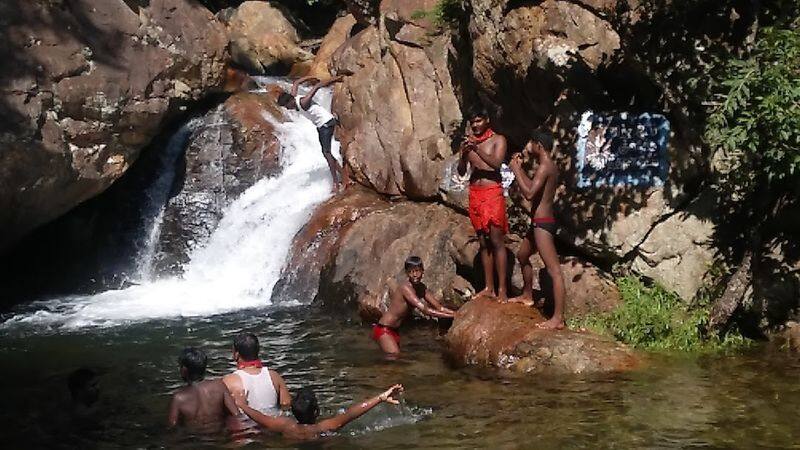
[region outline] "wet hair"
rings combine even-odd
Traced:
[[[74,371],[68,376],[67,383],[70,393],[73,399],[77,399],[80,394],[90,386],[97,376],[97,375],[93,370],[83,367]]]
[[[486,107],[482,105],[475,105],[468,109],[465,117],[468,121],[479,117],[489,119],[489,113]]]
[[[292,104],[293,101],[294,103],[294,98],[289,94],[285,92],[281,92],[283,93],[280,93],[277,99],[277,103],[281,106],[287,107],[287,106]]]
[[[186,368],[187,374],[187,381],[192,382],[202,380],[205,375],[207,363],[207,356],[202,350],[195,347],[187,347],[182,352],[178,361],[181,367]]]
[[[319,415],[319,410],[317,398],[312,388],[306,387],[297,391],[293,397],[291,406],[292,412],[295,417],[300,424],[315,424]]]
[[[545,150],[550,151],[553,149],[554,141],[553,136],[549,133],[539,131],[535,131],[530,135],[530,140],[534,142],[539,142]]]
[[[243,360],[249,361],[257,359],[259,354],[259,344],[258,339],[253,333],[244,333],[237,335],[234,339],[234,349]]]
[[[420,257],[416,256],[409,256],[404,263],[404,267],[406,272],[414,268],[424,269],[423,263]]]

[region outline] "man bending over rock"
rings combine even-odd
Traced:
[[[400,352],[399,343],[400,339],[398,329],[407,315],[415,308],[427,316],[439,318],[453,318],[455,312],[443,306],[427,288],[422,281],[424,269],[422,260],[417,256],[411,256],[406,259],[404,266],[408,279],[397,287],[391,294],[391,300],[388,308],[377,323],[373,325],[372,338],[377,341],[383,351],[389,355],[396,355]]]
[[[553,146],[553,139],[551,135],[537,132],[533,135],[522,152],[536,160],[536,169],[533,179],[529,178],[522,167],[522,154],[518,153],[511,158],[510,167],[525,198],[532,202],[531,226],[520,247],[517,257],[521,265],[524,283],[522,295],[511,300],[533,306],[533,294],[532,283],[533,271],[530,259],[533,249],[537,250],[552,281],[554,304],[554,315],[545,322],[538,324],[539,328],[552,329],[564,329],[565,286],[558,255],[556,250],[554,238],[557,226],[553,210],[554,197],[558,183],[558,169],[549,154]]]
[[[207,362],[207,357],[202,350],[192,347],[188,347],[183,350],[179,358],[180,375],[189,385],[174,393],[169,406],[168,424],[171,428],[179,423],[190,425],[202,425],[216,422],[220,423],[227,416],[237,416],[239,412],[232,397],[224,384],[219,380],[204,380]]]
[[[329,111],[313,101],[314,96],[318,90],[340,81],[344,78],[339,76],[320,82],[317,78],[306,76],[298,79],[292,84],[291,94],[284,92],[280,94],[277,100],[278,104],[288,109],[297,110],[313,123],[317,128],[318,135],[323,155],[328,163],[334,185],[332,191],[336,192],[341,188],[342,178],[342,169],[338,162],[331,153],[332,140],[336,124],[336,119]],[[308,82],[316,83],[305,96],[298,95],[299,86]]]
[[[397,405],[399,402],[395,397],[404,390],[402,385],[396,384],[381,394],[349,407],[344,413],[317,422],[319,411],[316,396],[311,388],[300,389],[292,403],[292,411],[294,419],[285,416],[275,417],[265,415],[251,408],[243,400],[237,400],[237,405],[254,421],[270,431],[280,433],[286,438],[294,440],[311,440],[319,438],[322,434],[336,431],[367,412],[379,404],[385,402]]]
[[[467,163],[472,168],[469,190],[469,214],[470,220],[479,238],[481,259],[484,271],[485,289],[477,295],[495,297],[495,269],[497,274],[497,299],[501,302],[507,301],[507,291],[506,280],[507,258],[504,237],[508,230],[505,200],[500,169],[505,157],[507,144],[505,137],[494,132],[491,127],[487,111],[482,108],[477,108],[468,113],[471,135],[466,137],[460,147],[460,157],[458,165],[458,173],[463,176],[467,170]]]

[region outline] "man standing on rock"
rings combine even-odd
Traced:
[[[463,176],[467,170],[467,163],[472,167],[469,190],[469,216],[480,242],[480,252],[484,273],[485,289],[477,295],[495,297],[495,268],[497,275],[497,289],[496,298],[501,302],[507,301],[507,285],[506,281],[507,255],[504,240],[505,235],[508,231],[508,222],[500,169],[505,157],[507,145],[505,137],[492,131],[487,111],[483,108],[476,108],[467,115],[471,134],[464,139],[460,147],[460,159],[458,165],[458,173]]]
[[[545,322],[538,324],[541,329],[564,329],[565,285],[554,238],[557,227],[553,209],[554,198],[558,182],[558,169],[549,154],[553,146],[553,137],[548,134],[535,132],[523,150],[524,155],[535,158],[536,162],[536,169],[533,179],[529,178],[522,167],[523,154],[517,153],[511,158],[510,167],[525,198],[532,202],[531,226],[519,249],[517,257],[521,265],[524,283],[522,295],[510,301],[534,305],[532,283],[533,271],[530,259],[533,249],[537,250],[552,281],[554,304],[553,316]]]
[[[333,182],[332,192],[336,192],[342,187],[342,168],[332,154],[331,150],[335,127],[337,122],[334,116],[327,110],[312,100],[318,90],[331,85],[342,80],[342,76],[333,77],[323,82],[314,77],[306,76],[295,80],[291,89],[291,94],[284,92],[279,95],[278,104],[288,109],[297,110],[313,123],[316,127],[323,154],[329,166]],[[303,96],[299,96],[298,91],[301,85],[308,82],[315,82],[314,86]]]

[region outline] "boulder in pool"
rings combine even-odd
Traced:
[[[536,324],[546,320],[536,309],[517,304],[501,304],[484,297],[478,297],[465,304],[457,313],[452,326],[446,336],[446,349],[449,359],[457,366],[475,366],[492,367],[522,374],[532,373],[569,374],[619,372],[633,369],[640,365],[640,360],[630,348],[609,338],[592,333],[569,330],[551,331],[537,329]]]

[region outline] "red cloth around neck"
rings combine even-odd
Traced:
[[[261,360],[255,359],[257,360],[247,361],[238,361],[237,364],[237,368],[239,369],[243,369],[251,367],[259,368],[263,368],[263,364]]]
[[[495,132],[491,128],[487,128],[484,132],[479,135],[471,137],[470,140],[475,143],[479,144],[484,142],[493,136],[494,136]]]

